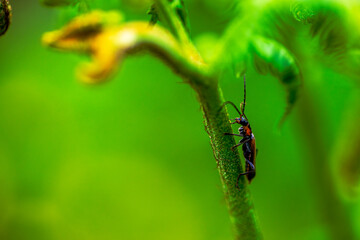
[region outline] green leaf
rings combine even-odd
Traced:
[[[263,74],[267,74],[269,73],[280,80],[281,83],[285,86],[287,93],[287,107],[283,116],[279,124],[280,126],[290,112],[298,97],[298,91],[301,84],[301,75],[298,64],[292,54],[283,46],[279,43],[273,40],[268,39],[260,36],[254,36],[250,44],[250,51],[254,60],[255,67],[259,73]]]
[[[341,6],[333,7],[327,6],[327,8],[321,8],[314,18],[313,23],[311,26],[310,31],[311,36],[318,39],[319,46],[322,51],[328,56],[332,55],[336,58],[342,58],[346,52],[350,38],[351,39],[352,32],[356,29],[348,29],[349,26],[344,19],[346,19],[346,13]]]
[[[188,17],[188,13],[183,0],[170,0],[171,2],[171,7],[173,8],[180,19],[184,27],[189,34],[190,32],[190,25]]]
[[[342,73],[353,77],[358,80],[358,76],[360,75],[359,64],[354,52],[358,52],[360,48],[360,20],[359,16],[360,8],[360,3],[357,1],[307,1],[296,1],[292,9],[293,16],[298,20],[311,24],[308,29],[310,37],[309,39],[314,39],[318,46],[313,50],[320,53],[316,55],[323,63],[336,70]]]
[[[159,20],[159,16],[158,12],[156,8],[156,4],[152,4],[150,8],[147,13],[147,14],[151,16],[150,20],[150,24],[153,25],[155,25]]]
[[[177,16],[180,20],[187,33],[190,33],[190,25],[188,17],[187,8],[186,10],[185,4],[183,0],[169,0],[170,5],[171,9],[175,12]],[[157,8],[156,3],[153,3],[147,13],[151,15],[150,24],[154,25],[155,23],[156,25],[157,21],[161,21],[161,13]]]

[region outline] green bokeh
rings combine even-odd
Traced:
[[[128,58],[114,79],[100,86],[87,86],[80,83],[74,78],[74,68],[83,58],[46,49],[40,45],[41,34],[54,29],[58,23],[58,18],[54,10],[43,7],[36,1],[12,1],[14,19],[8,33],[0,41],[0,239],[8,240],[117,239],[191,239],[215,240],[232,239],[229,219],[214,158],[204,126],[201,112],[194,92],[157,59],[146,54]],[[326,239],[326,235],[320,220],[306,159],[311,155],[297,125],[296,107],[279,133],[276,127],[286,106],[286,94],[282,85],[272,77],[259,75],[251,68],[247,74],[247,114],[256,137],[259,154],[257,160],[257,177],[250,186],[257,213],[265,238],[281,240]],[[331,146],[336,135],[333,129],[351,95],[352,81],[314,62],[315,73],[322,75],[311,86],[317,97],[326,143]],[[210,27],[204,23],[204,16],[198,10],[207,6],[196,0],[189,8],[194,37],[205,31],[216,30],[222,24],[223,18]],[[224,75],[221,83],[225,98],[238,103],[242,101],[242,82],[233,80],[230,74]],[[208,12],[215,10],[208,6]]]

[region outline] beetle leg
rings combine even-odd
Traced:
[[[255,172],[255,167],[253,163],[246,159],[246,163],[249,164],[249,165],[251,169],[251,170],[244,173],[241,174],[244,175],[248,173],[252,173]]]
[[[249,174],[255,173],[255,165],[254,167],[253,163],[246,159],[246,163],[250,166],[251,170],[249,171],[243,172],[245,173],[240,173],[237,179],[236,186],[239,190],[239,188],[238,185],[240,177],[244,175],[248,175]]]
[[[248,137],[244,137],[246,138],[241,139],[238,144],[234,145],[231,149],[233,150],[243,144],[251,140],[252,139]]]
[[[249,144],[248,145],[247,143],[246,148],[249,153],[251,153],[251,150]]]

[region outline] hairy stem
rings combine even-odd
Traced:
[[[254,206],[250,196],[245,177],[241,177],[238,184],[239,188],[236,187],[236,182],[239,175],[243,171],[238,151],[232,151],[231,147],[235,145],[234,137],[224,135],[225,132],[233,132],[229,123],[229,119],[225,109],[221,109],[223,101],[222,94],[218,84],[217,74],[209,71],[209,67],[203,67],[201,72],[203,76],[189,76],[188,81],[197,93],[202,108],[205,121],[205,127],[208,133],[222,183],[224,193],[235,235],[235,239],[250,240],[255,240],[262,239],[262,235],[258,226],[255,214]],[[169,26],[171,32],[178,38],[180,43],[184,48],[190,62],[196,59],[196,62],[203,62],[201,57],[190,40],[183,26],[165,0],[156,0],[158,5]]]
[[[208,86],[201,86],[194,89],[197,91],[199,100],[204,114],[206,129],[209,136],[215,159],[216,159],[218,169],[221,179],[226,201],[230,214],[231,220],[235,234],[235,239],[248,240],[263,239],[256,219],[254,207],[247,185],[247,180],[242,176],[239,181],[239,190],[236,186],[237,178],[242,171],[242,168],[238,151],[232,151],[231,147],[235,145],[234,137],[224,135],[225,132],[232,132],[228,116],[225,109],[221,109],[223,100],[220,88],[215,84]]]
[[[165,29],[159,26],[150,26],[145,22],[126,23],[118,25],[113,23],[118,21],[120,17],[111,13],[96,11],[80,16],[58,31],[48,33],[43,36],[43,43],[51,47],[64,50],[86,53],[92,56],[93,61],[80,69],[82,79],[87,82],[96,83],[105,79],[114,72],[117,66],[128,56],[140,51],[146,51],[158,57],[195,90],[203,110],[207,131],[209,135],[220,175],[236,238],[244,240],[255,240],[263,239],[256,221],[254,208],[247,185],[247,181],[244,176],[239,180],[239,190],[236,186],[237,178],[242,171],[241,161],[238,152],[230,150],[235,144],[233,136],[225,136],[224,133],[232,131],[225,109],[220,109],[223,101],[218,84],[219,71],[210,70],[209,66],[204,61],[188,37],[181,23],[176,17],[175,13],[168,5],[168,0],[157,0],[158,6],[168,18],[162,18],[169,23],[171,31],[175,36]]]

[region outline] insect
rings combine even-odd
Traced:
[[[238,183],[240,176],[245,174],[250,184],[256,173],[255,164],[256,154],[257,152],[255,138],[250,126],[249,122],[245,114],[246,94],[246,80],[244,75],[244,101],[240,105],[240,111],[233,102],[229,101],[224,102],[223,107],[228,104],[232,105],[236,110],[239,113],[240,117],[230,120],[236,120],[230,124],[236,123],[242,125],[238,130],[240,134],[229,133],[225,133],[225,135],[230,135],[242,137],[238,144],[234,145],[231,150],[233,150],[242,145],[243,154],[246,162],[245,165],[245,172],[240,174],[237,179],[236,185],[238,188]]]

